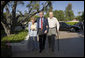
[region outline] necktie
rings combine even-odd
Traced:
[[[41,17],[41,31],[43,28],[43,22]]]

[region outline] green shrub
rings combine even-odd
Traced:
[[[64,22],[70,25],[73,25],[79,23],[77,22]]]
[[[11,36],[6,36],[2,38],[1,37],[1,42],[19,42],[23,40],[24,40],[27,35],[28,31],[24,30],[20,31],[19,33],[10,35]]]

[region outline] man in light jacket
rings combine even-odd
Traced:
[[[48,22],[49,26],[48,38],[49,48],[50,49],[54,52],[55,44],[55,38],[57,35],[58,30],[59,32],[59,23],[57,19],[58,18],[53,17],[53,12],[49,12]]]

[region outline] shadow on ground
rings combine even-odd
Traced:
[[[32,49],[32,46],[29,39],[27,40],[22,41],[20,44],[19,46],[19,44],[17,45],[12,46],[12,49],[13,53],[12,51],[13,55],[12,57],[83,57],[84,55],[84,37],[78,36],[79,37],[67,38],[61,38],[63,39],[59,38],[59,52],[58,49],[58,41],[56,38],[55,45],[55,52],[50,51],[48,47],[48,39],[46,39],[46,44],[45,48],[42,53],[39,53],[39,50],[35,51],[30,50]],[[38,44],[39,44],[39,43],[38,42]]]

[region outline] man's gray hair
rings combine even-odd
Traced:
[[[38,12],[41,13],[44,15],[44,12],[42,11]]]
[[[53,15],[53,12],[49,12],[49,14],[52,13]]]

